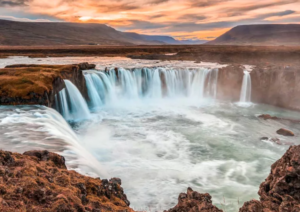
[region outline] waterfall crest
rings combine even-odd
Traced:
[[[245,70],[244,73],[242,85],[240,97],[240,102],[243,103],[250,103],[251,101],[251,79],[250,72],[249,72]]]
[[[89,93],[93,91],[93,95],[89,95],[91,99],[91,105],[96,102],[91,97],[95,95],[96,91],[97,91],[102,103],[111,103],[117,99],[124,98],[133,100],[138,99],[156,99],[169,98],[184,97],[193,99],[194,98],[198,99],[211,98],[215,99],[217,94],[217,89],[218,69],[207,69],[203,68],[197,69],[183,69],[163,68],[148,68],[128,70],[128,69],[121,68],[117,70],[111,69],[105,72],[101,71],[88,71],[85,75],[87,82]]]

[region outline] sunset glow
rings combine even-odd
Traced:
[[[180,39],[199,39],[210,40],[222,34],[232,27],[245,24],[296,23],[300,22],[300,0],[265,0],[261,1],[247,0],[145,0],[139,0],[135,1],[123,0],[100,1],[96,0],[75,0],[71,1],[53,0],[49,1],[43,0],[11,0],[9,1],[0,1],[0,18],[5,19],[24,21],[51,21],[88,22],[106,24],[119,30],[154,35],[170,35]]]

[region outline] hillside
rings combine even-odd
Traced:
[[[50,22],[19,22],[3,20],[0,20],[0,46],[23,46],[46,45],[143,45],[150,45],[165,44],[160,41],[154,41],[146,39],[143,36],[136,33],[131,33],[121,32],[114,29],[103,24],[85,23]]]
[[[226,33],[216,39],[206,44],[213,45],[259,45],[263,46],[268,45],[286,45],[290,46],[295,45],[300,45],[300,24],[288,24],[284,25],[278,24],[270,24],[266,25],[244,25],[235,27]]]

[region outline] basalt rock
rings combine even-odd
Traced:
[[[109,180],[102,180],[84,176],[74,171],[69,171],[66,169],[64,157],[47,151],[30,151],[23,154],[13,153],[5,151],[0,151],[0,211],[7,212],[16,211],[41,212],[71,212],[120,211],[129,212],[133,211],[129,206],[130,204],[121,186],[121,180],[117,178]]]
[[[194,192],[191,188],[187,188],[187,193],[181,193],[178,198],[178,203],[175,207],[164,212],[214,212],[224,212],[215,206],[212,204],[211,197],[208,193],[204,194],[201,194],[195,191]]]
[[[271,166],[271,172],[267,178],[260,186],[258,194],[260,195],[260,201],[254,200],[244,203],[243,207],[238,211],[243,212],[296,212],[300,211],[300,145],[290,147],[288,151],[283,155],[283,157],[276,162]]]
[[[259,66],[255,67],[251,73],[252,89],[252,99],[254,102],[268,104],[289,109],[300,110],[300,98],[297,97],[300,91],[300,84],[298,83],[300,79],[300,72],[299,67],[295,66],[291,66],[287,65],[277,66],[273,65],[265,66]]]
[[[85,63],[69,65],[25,65],[21,64],[8,66],[3,69],[0,69],[0,104],[5,105],[30,105],[34,104],[43,105],[50,107],[53,107],[55,100],[55,95],[65,87],[64,79],[70,80],[79,90],[84,97],[88,99],[86,84],[82,71],[89,69],[94,69],[96,65]]]
[[[243,72],[244,68],[242,66],[238,65],[231,65],[224,68],[219,69],[218,78],[218,88],[217,95],[218,99],[230,100],[231,101],[235,102],[239,100],[240,96],[240,91],[242,86],[243,76]]]
[[[294,136],[294,133],[292,131],[282,128],[278,130],[277,129],[277,134],[283,135],[284,136]]]

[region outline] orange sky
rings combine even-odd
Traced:
[[[107,24],[119,30],[136,32],[145,34],[160,35],[170,35],[180,39],[201,39],[210,40],[222,34],[232,27],[243,24],[284,23],[300,23],[300,0],[262,0],[258,1],[252,0],[0,0],[0,18],[15,20],[48,21],[94,22]]]

